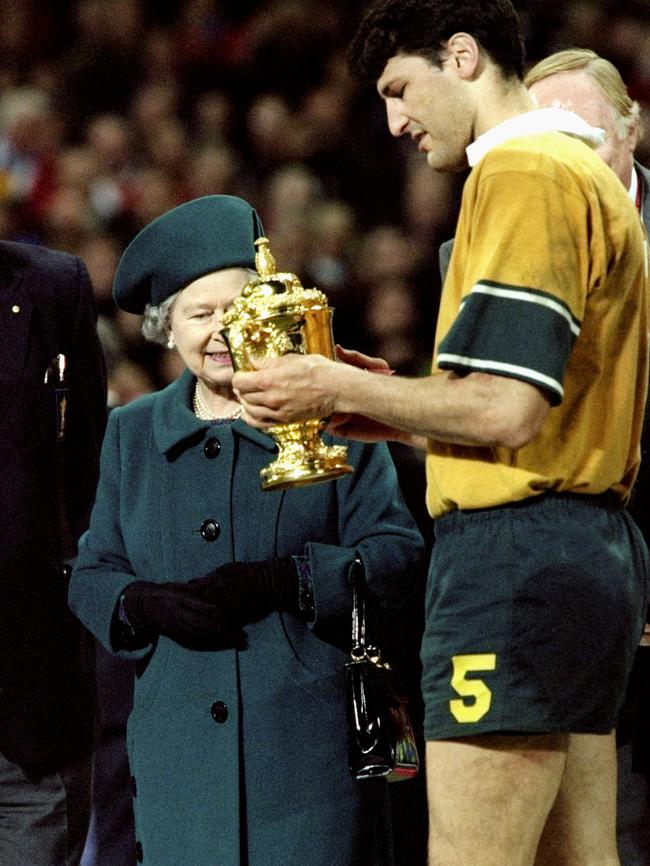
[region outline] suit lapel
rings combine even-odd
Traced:
[[[29,344],[29,334],[33,307],[24,290],[24,269],[11,268],[8,273],[2,273],[0,280],[0,356],[2,360],[0,367],[0,406],[7,407],[8,402],[13,401],[20,390]],[[2,424],[2,415],[7,415],[3,411],[0,415],[0,424]]]
[[[650,233],[650,171],[640,164],[635,162],[635,168],[641,188],[641,217],[647,231]]]

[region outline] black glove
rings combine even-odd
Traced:
[[[263,616],[272,610],[284,610],[299,616],[299,585],[297,568],[291,556],[262,561],[246,562],[233,562],[225,564],[201,578],[191,580],[188,585],[194,592],[220,609],[237,613],[239,622],[250,622]]]
[[[189,584],[172,582],[159,584],[155,582],[137,581],[126,586],[123,596],[124,609],[129,622],[136,634],[146,641],[160,635],[165,635],[183,646],[206,647],[219,643],[227,628],[227,610],[193,590]]]

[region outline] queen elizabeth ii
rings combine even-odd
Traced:
[[[138,858],[153,866],[306,866],[390,866],[392,859],[386,782],[382,779],[358,782],[349,773],[344,674],[349,646],[351,597],[348,575],[356,557],[362,561],[369,596],[388,628],[421,574],[423,543],[399,492],[395,470],[384,445],[348,444],[348,459],[356,471],[340,479],[298,489],[261,492],[258,475],[277,449],[271,437],[245,424],[231,386],[233,371],[221,331],[223,314],[251,277],[261,225],[255,210],[240,198],[210,195],[178,206],[141,230],[124,252],[115,277],[114,296],[121,309],[144,314],[144,334],[174,346],[187,368],[175,383],[112,412],[102,454],[101,478],[89,529],[83,539],[68,594],[73,611],[110,652],[137,664],[134,706],[128,723],[127,746],[133,780]]]

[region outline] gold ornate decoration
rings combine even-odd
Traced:
[[[256,268],[260,277],[248,283],[223,317],[224,328],[221,332],[230,352],[234,369],[245,371],[257,369],[266,359],[290,353],[323,355],[334,360],[335,354],[332,332],[332,311],[324,293],[314,288],[305,289],[295,274],[277,272],[275,260],[269,248],[269,239],[262,237],[256,241]],[[320,436],[323,424],[321,418],[301,422],[274,426],[268,431],[278,445],[279,452],[276,460],[260,472],[263,490],[296,487],[337,478],[354,470],[347,463],[347,449],[343,446],[326,446]]]

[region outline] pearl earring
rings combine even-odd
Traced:
[[[173,336],[170,336],[168,340],[167,341],[167,348],[170,349],[174,349],[175,347],[175,342]]]

